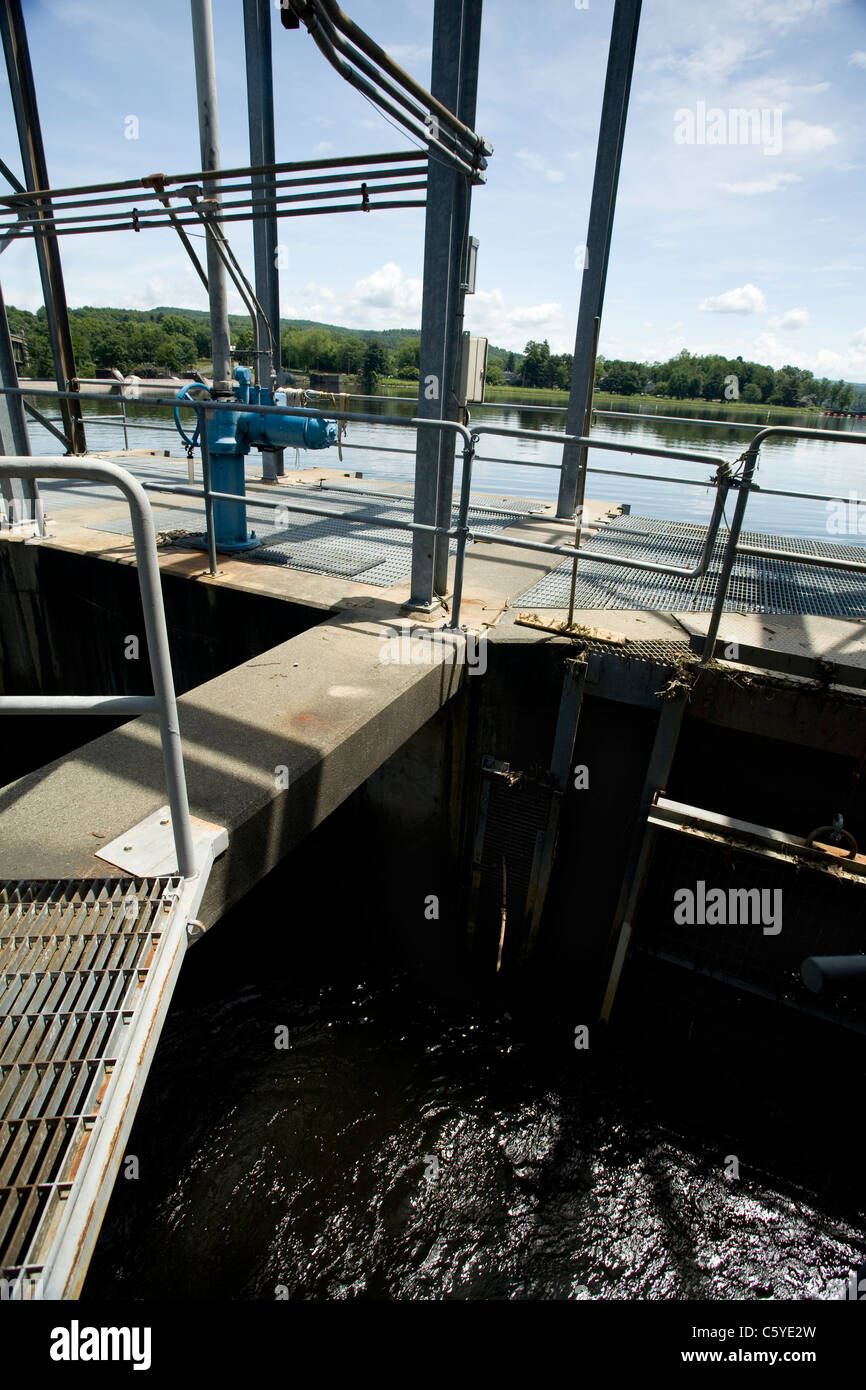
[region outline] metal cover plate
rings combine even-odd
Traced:
[[[97,858],[138,877],[150,877],[176,874],[178,870],[169,806],[164,805],[128,831],[95,852]],[[228,832],[223,828],[191,816],[190,820],[195,851],[207,843],[212,844],[214,858],[228,846]]]

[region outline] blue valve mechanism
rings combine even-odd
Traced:
[[[328,448],[338,440],[336,422],[310,417],[255,413],[255,405],[286,404],[286,394],[252,386],[250,369],[237,366],[234,371],[234,394],[242,410],[219,410],[206,420],[212,491],[245,497],[245,457],[252,447],[320,449]],[[254,533],[247,530],[246,503],[213,499],[213,516],[216,550],[229,553],[253,549],[261,543]],[[184,431],[180,418],[180,406],[195,391],[208,391],[197,383],[190,383],[178,393],[175,409],[175,424],[186,446],[189,458],[199,442],[200,418],[191,437]],[[206,536],[196,543],[206,548]]]

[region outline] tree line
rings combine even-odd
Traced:
[[[78,375],[89,378],[102,369],[115,368],[124,375],[155,367],[167,375],[188,372],[209,362],[211,350],[210,326],[207,312],[164,309],[144,311],[86,307],[69,311],[69,319]],[[417,382],[419,375],[420,336],[407,330],[357,333],[318,326],[280,326],[280,365],[304,373],[318,371],[356,375],[371,388],[384,376]],[[7,313],[11,332],[22,334],[27,344],[32,377],[51,377],[53,367],[45,308],[34,313],[9,306]],[[231,315],[230,324],[234,354],[240,362],[254,360],[254,334],[248,319]],[[491,348],[488,380],[497,384],[505,380],[501,363],[509,357],[505,350]]]
[[[815,377],[809,370],[788,365],[777,369],[755,362],[715,354],[697,355],[684,350],[665,362],[646,363],[597,357],[596,389],[625,396],[643,394],[686,400],[742,400],[747,403],[849,409],[860,395],[851,383]],[[146,311],[86,307],[70,311],[70,325],[78,375],[88,378],[101,369],[117,368],[123,375],[154,367],[166,375],[188,372],[209,362],[211,347],[208,313],[163,308]],[[352,374],[370,392],[384,376],[412,382],[419,379],[420,336],[408,330],[353,332],[323,325],[282,325],[280,333],[280,365],[305,373],[316,371]],[[510,380],[530,388],[569,390],[573,359],[571,353],[551,354],[548,342],[528,341],[522,355],[491,346],[488,352],[487,383],[496,387]],[[45,309],[33,313],[8,307],[10,330],[25,337],[33,377],[51,377],[53,370]],[[233,315],[230,321],[234,351],[239,361],[252,361],[255,339],[248,319]]]
[[[735,400],[756,404],[850,409],[857,394],[854,385],[843,380],[832,381],[827,378],[816,378],[810,370],[787,365],[777,369],[738,357],[728,358],[718,354],[694,355],[685,349],[664,362],[643,363],[597,356],[595,385],[598,390],[626,396],[644,394],[677,399],[714,401]],[[551,355],[548,342],[528,341],[523,356],[521,385],[568,390],[570,382],[573,358],[571,354]]]
[[[211,345],[208,317],[190,318],[179,311],[136,311],[105,308],[82,308],[69,311],[70,328],[78,376],[91,377],[101,368],[115,368],[126,376],[137,367],[156,367],[167,374],[193,370],[198,360],[210,358]],[[45,307],[33,313],[9,306],[7,310],[10,331],[24,335],[30,359],[29,371],[33,377],[50,377],[54,373]]]

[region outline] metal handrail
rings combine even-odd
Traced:
[[[117,465],[103,461],[63,460],[52,457],[13,456],[0,459],[0,477],[75,478],[112,483],[120,489],[129,503],[154,695],[146,696],[0,696],[0,715],[21,714],[41,715],[72,714],[133,715],[156,713],[158,717],[172,828],[180,875],[187,880],[198,875],[193,841],[175,692],[174,688],[152,512],[145,490],[133,475]]]
[[[708,485],[706,480],[665,475],[652,475],[631,470],[617,470],[588,466],[586,475],[610,476],[704,488]],[[536,459],[522,459],[496,455],[483,455],[476,452],[474,462],[557,471],[561,470],[561,461],[552,462]],[[766,497],[773,496],[825,502],[848,500],[836,494],[819,494],[795,490],[770,488],[753,482],[753,490]],[[648,418],[709,425],[729,425],[733,428],[754,430],[755,423],[692,420],[687,417],[651,417],[647,414],[594,411],[594,415],[608,415],[635,420]],[[415,449],[391,446],[364,444],[342,438],[340,448],[361,451],[396,454],[415,458]],[[117,415],[96,416],[86,415],[86,422],[120,427],[124,429],[125,447],[128,448],[128,421]],[[173,423],[151,424],[133,420],[132,427],[137,430],[177,434]],[[415,398],[397,397],[363,396],[356,393],[337,393],[351,399],[394,400],[416,403]],[[124,416],[127,397],[110,395],[109,399],[119,401]],[[597,437],[590,436],[590,448],[601,447],[602,443]],[[146,398],[138,398],[132,404],[147,406],[152,403]],[[619,449],[625,452],[636,452],[634,448],[620,444]],[[551,438],[553,432],[542,431],[543,439]],[[547,408],[532,405],[533,412]],[[56,424],[60,422],[56,419],[49,422]],[[487,403],[497,406],[502,403]]]
[[[712,659],[738,546],[739,538],[761,446],[769,436],[776,435],[840,442],[854,441],[866,444],[866,433],[812,429],[787,426],[769,426],[758,431],[742,455],[744,466],[742,478],[738,482],[739,492],[714,598],[714,604],[701,657],[701,665],[705,664]],[[741,547],[741,553],[750,553],[765,557],[791,561],[790,553],[769,548]],[[797,564],[827,566],[827,558],[797,554]],[[850,571],[866,573],[866,563],[850,561],[843,566]]]
[[[500,545],[689,579],[700,578],[707,572],[724,512],[725,495],[733,488],[738,490],[737,508],[723,555],[712,618],[702,661],[709,660],[721,616],[736,552],[790,561],[790,553],[759,547],[737,546],[750,491],[763,491],[753,482],[758,453],[765,438],[775,434],[840,442],[866,442],[866,433],[770,425],[759,430],[742,456],[744,467],[742,478],[733,478],[727,460],[719,455],[635,445],[554,431],[530,431],[502,426],[474,424],[469,428],[453,421],[320,409],[312,407],[255,405],[255,413],[364,422],[416,429],[423,426],[452,431],[463,440],[463,465],[457,523],[451,527],[345,516],[346,522],[440,535],[457,541],[451,627],[459,627],[466,540]],[[633,453],[716,467],[716,477],[695,485],[716,486],[715,503],[699,561],[692,569],[590,551],[585,548],[482,534],[468,526],[469,494],[476,442],[483,434],[577,445],[607,451]],[[205,502],[210,570],[215,574],[217,566],[212,517],[213,501],[250,502],[248,497],[211,490],[207,429],[201,431],[204,486],[202,490],[152,483],[143,485],[149,491],[203,497]],[[832,557],[797,555],[798,563],[866,573],[866,562],[840,561]],[[185,406],[206,416],[224,411],[237,412],[237,401],[186,401]],[[105,398],[84,393],[47,390],[33,392],[20,388],[0,388],[2,394],[37,395],[100,400]],[[257,498],[252,505],[326,515],[330,512],[308,506]],[[146,404],[174,408],[176,401],[156,398]],[[687,483],[692,480],[653,476],[656,481]],[[783,495],[807,497],[811,494],[789,493]]]

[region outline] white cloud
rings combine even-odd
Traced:
[[[302,307],[283,306],[283,313],[288,317],[308,318],[358,328],[415,327],[420,326],[422,279],[405,276],[401,267],[393,262],[388,262],[368,275],[355,281],[351,288],[342,291],[316,281],[309,281],[301,291]]]
[[[699,309],[707,312],[749,314],[766,312],[767,305],[764,293],[750,282],[743,286],[718,295],[706,298],[698,305]]]
[[[858,349],[866,350],[866,327],[855,334],[852,340],[852,346]]]
[[[428,75],[432,59],[432,50],[430,44],[393,44],[383,43],[382,45],[391,57],[404,68],[421,67],[425,69]]]
[[[830,127],[810,124],[797,120],[785,122],[783,130],[783,147],[786,153],[808,154],[817,153],[838,143],[838,137]]]
[[[735,0],[733,8],[738,17],[770,26],[780,31],[784,32],[805,21],[824,18],[828,11],[846,0]]]
[[[747,39],[729,34],[720,35],[716,33],[702,45],[689,52],[664,56],[649,64],[650,71],[672,71],[697,84],[719,83],[729,79],[745,62],[764,56],[752,47]]]
[[[801,176],[791,173],[773,173],[761,178],[734,183],[724,183],[719,186],[726,192],[737,195],[750,196],[784,190],[788,185],[802,181]]]
[[[352,293],[360,303],[379,308],[397,308],[401,310],[420,309],[421,303],[421,279],[405,279],[401,269],[395,262],[388,262],[378,270],[356,282]]]
[[[853,51],[848,60],[848,65],[866,69],[866,50]]]
[[[554,353],[573,350],[575,321],[573,309],[570,318],[565,317],[561,303],[548,301],[530,305],[509,305],[501,289],[497,288],[491,291],[478,291],[467,300],[466,325],[473,334],[485,336],[495,345],[521,350],[528,339],[540,340],[547,339]]]
[[[826,349],[820,349],[815,358],[815,364],[812,369],[819,377],[832,372],[846,371],[846,363],[850,364],[850,359],[832,350]]]
[[[833,379],[852,377],[862,374],[866,350],[853,347],[844,353],[827,347],[816,350],[791,348],[790,340],[783,342],[770,332],[756,336],[744,354],[752,359],[778,368],[784,365],[791,365],[811,370],[818,377],[827,376]]]
[[[531,172],[541,174],[550,182],[559,183],[565,181],[565,173],[551,165],[538,154],[532,150],[523,149],[516,151],[516,159],[522,166]]]
[[[315,154],[324,154],[331,151],[334,147],[331,141],[322,141],[315,144],[313,152]]]
[[[770,327],[786,330],[794,330],[804,328],[809,324],[809,312],[802,308],[793,308],[770,321]]]
[[[511,311],[511,320],[516,324],[535,324],[542,323],[550,319],[562,307],[556,302],[546,302],[538,305],[528,306]]]

